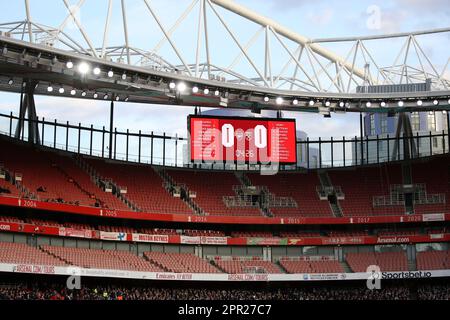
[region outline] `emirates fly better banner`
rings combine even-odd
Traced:
[[[190,151],[191,161],[198,162],[223,162],[256,163],[269,164],[278,163],[283,164],[296,163],[296,130],[295,119],[275,119],[253,118],[237,118],[206,116],[190,116],[188,119],[188,127],[190,134]]]

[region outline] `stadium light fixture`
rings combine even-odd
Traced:
[[[195,95],[196,92],[197,94],[199,90],[197,86],[194,86],[192,89],[192,91]]]
[[[53,92],[53,88],[50,84],[47,88],[47,92]]]
[[[310,107],[314,106],[315,102],[314,100],[310,100],[308,104],[310,105],[308,106],[312,106]]]
[[[127,77],[126,73],[123,73],[121,78],[123,79],[121,80],[126,80],[127,78]]]
[[[123,100],[126,102],[130,101],[129,100],[129,97],[128,96]]]
[[[448,99],[447,103],[450,105],[450,99]]]
[[[277,97],[276,99],[276,103],[277,105],[281,105],[283,102],[283,98],[281,97]]]
[[[120,99],[119,95],[118,97],[117,95],[115,98],[116,101],[119,101]]]
[[[437,106],[439,103],[439,102],[436,98],[433,102],[433,105]]]
[[[15,82],[14,81],[12,78],[8,80],[8,85],[12,86],[11,85]]]
[[[269,100],[270,100],[268,96],[265,96],[264,98],[264,102],[269,102]]]
[[[294,99],[292,103],[294,105],[298,105],[298,99]]]
[[[215,90],[214,94],[215,96],[219,96],[220,94],[219,90]]]
[[[66,64],[66,66],[68,69],[72,69],[73,67],[74,66],[72,61],[68,61]]]
[[[87,94],[86,90],[85,92],[84,90],[81,94],[82,97],[85,97]]]
[[[331,102],[327,100],[326,102],[325,100],[325,105],[326,107],[330,107],[331,103]]]
[[[372,102],[368,101],[366,103],[366,107],[369,108],[370,108],[372,104],[370,103]]]
[[[74,89],[72,89],[70,93],[72,96],[76,95],[76,90]]]
[[[422,106],[423,102],[423,101],[419,99],[420,100],[416,100],[418,101],[416,102],[418,106]]]
[[[345,102],[344,101],[340,101],[338,105],[339,105],[340,108],[344,108],[345,106]]]
[[[203,92],[206,96],[207,95],[209,94],[209,89],[207,88],[205,88]]]
[[[88,73],[90,69],[89,65],[85,62],[81,62],[78,67],[78,71],[82,74],[86,74]]]
[[[98,94],[96,91],[93,95],[93,98],[96,99],[98,98]]]
[[[105,94],[103,97],[104,100],[107,100],[108,98],[108,94]]]
[[[184,92],[186,89],[186,84],[183,82],[179,82],[177,85],[177,90],[180,92]]]
[[[398,105],[399,107],[403,107],[404,105],[404,103],[401,99],[399,102],[398,100]]]
[[[114,72],[111,70],[107,72],[109,73],[107,74],[109,78],[112,78],[114,76]]]
[[[380,104],[381,107],[386,107],[386,105],[387,105],[385,101],[382,101]]]
[[[95,67],[93,70],[94,75],[98,75],[96,76],[100,75],[101,71],[99,67]]]
[[[59,93],[62,94],[66,91],[65,90],[63,86],[62,85],[59,89]]]
[[[176,85],[173,81],[171,83],[170,81],[169,88],[173,90],[174,88],[175,90]]]

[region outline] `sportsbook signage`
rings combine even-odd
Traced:
[[[266,282],[273,281],[299,281],[364,280],[368,279],[369,273],[347,273],[285,274],[230,274],[220,273],[216,274],[210,273],[177,273],[165,272],[161,273],[155,272],[145,272],[121,270],[99,269],[76,268],[79,275],[89,277],[100,277],[121,278],[151,280],[179,280],[202,281],[222,281],[226,282],[255,281],[262,281]],[[74,271],[74,266],[67,267],[25,264],[10,264],[0,263],[0,272],[26,273],[35,274],[61,275],[72,276]],[[382,279],[390,280],[395,279],[413,279],[443,277],[450,277],[450,270],[421,270],[415,271],[381,272]]]

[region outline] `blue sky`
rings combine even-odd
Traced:
[[[311,38],[321,38],[401,32],[443,27],[448,27],[450,20],[449,0],[356,0],[342,1],[318,0],[314,1],[298,0],[235,0],[239,3],[275,20],[301,34]],[[131,128],[149,131],[186,134],[186,116],[194,110],[187,107],[154,106],[118,103],[116,110],[116,126],[123,129]],[[37,97],[36,102],[38,115],[63,121],[80,122],[100,126],[108,124],[109,103],[101,101],[88,101],[73,99],[63,99],[44,97]],[[334,116],[330,119],[324,119],[318,115],[288,113],[288,116],[297,118],[298,128],[307,132],[312,136],[353,136],[359,132],[359,121],[356,115]],[[142,0],[127,0],[130,39],[135,46],[146,49],[152,49],[161,37],[155,23],[150,19]],[[95,44],[101,44],[102,34],[106,12],[106,0],[86,0],[79,17]],[[30,0],[32,11],[32,19],[51,26],[59,26],[67,13],[62,0]],[[160,15],[163,24],[171,25],[191,1],[179,0],[152,0],[151,4]],[[244,43],[259,28],[234,15],[220,11]],[[187,18],[182,32],[174,34],[174,40],[184,48],[195,46],[192,42],[196,35],[192,26],[196,24],[197,18],[194,12]],[[25,17],[23,1],[9,1],[7,6],[3,6],[0,15],[0,23],[21,20]],[[113,10],[114,22],[111,27],[111,44],[123,44],[123,40],[120,13],[120,1],[115,0]],[[0,112],[18,112],[19,96],[1,93]],[[222,46],[216,42],[211,54],[218,60],[229,61],[238,52],[237,48]],[[379,8],[381,21],[378,29],[368,28],[367,23],[371,16],[370,9]],[[435,42],[428,42],[425,49],[438,61],[448,57],[434,50],[439,44]],[[73,24],[69,24],[66,31],[82,42],[82,37]],[[169,45],[165,45],[159,53],[173,60],[175,56]],[[212,28],[210,32],[213,39],[220,40],[223,30]],[[378,59],[383,60],[386,48],[378,48]],[[193,61],[192,50],[185,53],[188,61]],[[68,2],[72,5],[79,1],[73,0]],[[258,54],[256,45],[252,54]]]

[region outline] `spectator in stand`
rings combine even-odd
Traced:
[[[450,300],[450,284],[437,285],[431,284],[419,285],[416,291],[404,285],[387,285],[380,290],[369,290],[364,287],[345,287],[327,286],[311,288],[307,287],[289,288],[255,289],[223,289],[219,290],[202,288],[174,288],[136,287],[131,286],[125,287],[111,285],[106,287],[99,286],[89,287],[84,287],[80,290],[68,290],[62,285],[43,283],[29,285],[22,283],[0,285],[0,300],[133,300],[228,300],[232,299],[239,300],[408,300],[416,297],[420,300]]]

